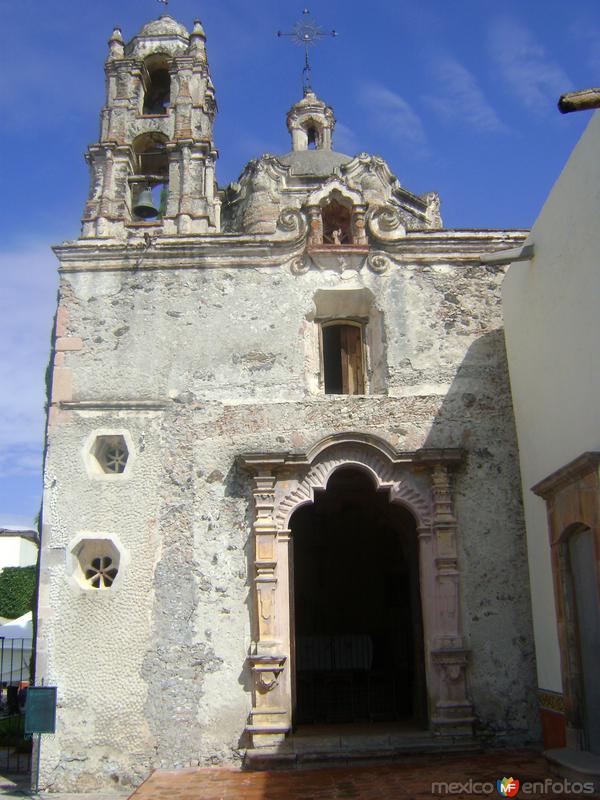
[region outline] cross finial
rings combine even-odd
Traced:
[[[303,18],[295,24],[292,32],[288,33],[277,31],[277,37],[288,36],[297,44],[304,47],[305,51],[305,64],[302,72],[304,93],[312,90],[312,72],[309,60],[308,52],[308,48],[321,39],[329,36],[334,38],[338,35],[337,31],[324,32],[312,19],[309,11],[306,7],[303,11]]]
[[[168,10],[169,2],[171,0],[157,0],[157,2],[161,3],[165,8],[166,9]]]

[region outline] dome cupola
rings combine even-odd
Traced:
[[[291,108],[287,116],[287,125],[292,137],[292,151],[304,151],[309,149],[332,150],[332,135],[335,124],[335,120],[332,108],[316,96],[312,89],[307,88],[302,99]]]

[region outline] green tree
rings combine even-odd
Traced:
[[[36,576],[36,566],[27,566],[25,567],[6,567],[0,574],[0,616],[12,619],[19,617],[33,609],[35,600]]]

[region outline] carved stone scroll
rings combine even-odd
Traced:
[[[368,218],[368,228],[370,233],[374,238],[384,242],[394,242],[406,237],[406,229],[402,221],[399,209],[391,205],[385,205],[374,209],[370,214]]]

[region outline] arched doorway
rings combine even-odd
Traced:
[[[567,672],[570,676],[572,705],[570,722],[573,728],[579,732],[579,743],[582,749],[600,754],[600,677],[598,673],[598,665],[600,657],[600,601],[598,589],[597,559],[594,532],[583,524],[574,524],[564,532],[561,542],[561,570],[564,595],[567,649]]]
[[[415,519],[405,507],[391,503],[388,490],[378,491],[367,471],[343,466],[331,474],[325,491],[315,491],[314,502],[296,510],[290,520],[293,568],[290,582],[294,676],[292,724],[298,725],[409,721],[425,728],[427,722],[422,620],[419,579],[418,546]]]

